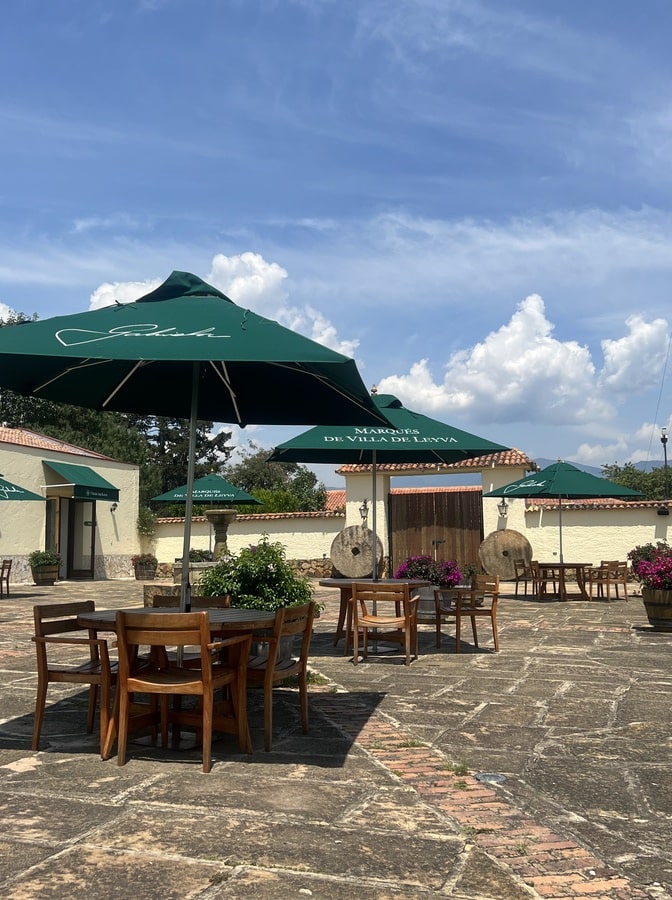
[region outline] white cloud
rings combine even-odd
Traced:
[[[398,394],[409,407],[436,412],[458,412],[472,421],[543,423],[557,425],[609,417],[612,412],[610,403],[595,391],[595,369],[588,349],[573,341],[559,341],[552,336],[553,327],[546,317],[544,303],[539,295],[531,295],[521,303],[509,322],[469,349],[453,353],[446,365],[443,382],[434,383],[425,359],[412,366],[407,375],[390,376],[381,380],[379,390]]]
[[[121,282],[105,283],[99,286],[90,296],[89,309],[97,309],[117,303],[126,303],[134,301],[155,289],[162,283],[162,279],[153,279],[140,282]]]
[[[651,322],[646,322],[641,315],[632,315],[625,320],[630,334],[616,340],[605,339],[601,343],[605,361],[599,380],[600,386],[615,393],[638,393],[645,389],[659,384],[670,345],[670,335],[668,331],[668,324],[663,318],[658,318]]]

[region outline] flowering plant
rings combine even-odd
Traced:
[[[672,549],[665,541],[659,541],[655,544],[650,543],[636,547],[628,553],[628,559],[632,561],[632,572],[640,582],[643,588],[658,590],[672,590]]]
[[[408,557],[395,572],[394,578],[398,580],[413,579],[428,580],[430,584],[448,588],[453,587],[461,583],[462,575],[455,561],[438,561],[427,555]]]
[[[134,567],[140,566],[149,568],[152,567],[156,568],[158,565],[158,560],[153,554],[149,553],[139,554],[132,557],[131,562]]]

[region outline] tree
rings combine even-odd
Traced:
[[[238,463],[224,467],[222,473],[231,483],[253,495],[264,502],[264,512],[313,511],[325,509],[326,501],[326,489],[313,472],[301,464],[293,463],[281,463],[269,461],[270,451],[260,447],[253,442],[249,442],[248,448],[243,451],[243,459]]]
[[[628,462],[623,467],[616,463],[602,466],[602,475],[612,481],[623,486],[639,491],[645,496],[641,499],[654,500],[664,499],[665,493],[664,467],[656,467],[647,472],[637,468],[632,462]]]

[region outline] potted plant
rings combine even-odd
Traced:
[[[59,553],[53,550],[34,550],[29,554],[28,561],[30,566],[33,579],[36,585],[53,585],[58,578],[61,561],[61,557]]]
[[[644,605],[649,622],[655,630],[672,631],[672,549],[665,541],[659,541],[655,544],[651,543],[637,546],[627,554],[631,562],[633,575],[640,583]]]
[[[398,580],[411,580],[416,579],[425,580],[430,583],[428,587],[417,588],[420,599],[418,606],[418,621],[425,619],[433,622],[436,614],[436,609],[434,595],[434,588],[452,588],[462,583],[463,575],[455,561],[439,561],[434,559],[429,555],[420,555],[407,558],[398,568],[393,577]]]
[[[242,549],[238,555],[231,555],[221,558],[201,575],[198,591],[201,596],[213,596],[230,595],[232,607],[238,607],[274,611],[280,608],[306,604],[312,599],[312,589],[308,579],[300,574],[291,562],[286,559],[286,550],[280,542],[271,542],[265,534],[258,544]],[[284,660],[292,656],[293,634],[284,647],[282,638],[278,656]],[[253,646],[252,655],[263,656],[269,645],[261,643]]]
[[[134,570],[136,580],[154,580],[158,564],[157,558],[152,553],[144,553],[133,556],[131,560]]]

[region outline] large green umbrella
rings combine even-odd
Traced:
[[[352,360],[233,303],[227,296],[190,273],[174,272],[160,287],[134,302],[0,328],[0,386],[25,395],[102,410],[185,418],[191,420],[187,485],[193,485],[196,425],[198,419],[244,424],[303,424],[359,422],[368,425],[382,421]],[[188,560],[192,498],[187,492],[183,560]],[[189,607],[188,565],[183,564],[182,607]]]
[[[563,563],[562,526],[562,500],[579,499],[604,498],[634,499],[643,496],[642,493],[588,473],[567,462],[558,461],[537,472],[486,493],[483,497],[509,497],[557,499],[559,512],[559,548],[560,562]]]
[[[374,394],[372,400],[392,426],[322,426],[313,428],[276,447],[270,458],[278,462],[333,463],[371,464],[373,477],[372,498],[373,562],[372,569],[374,581],[377,576],[376,541],[376,469],[378,464],[411,462],[424,463],[453,463],[487,454],[505,451],[509,448],[461,430],[405,408],[399,399],[392,395]]]
[[[30,500],[45,501],[45,498],[0,477],[0,501]]]
[[[231,505],[262,504],[264,503],[241,489],[233,485],[220,475],[210,474],[194,480],[191,495],[194,503],[227,503]],[[152,498],[153,501],[182,503],[186,501],[189,491],[186,484]]]

